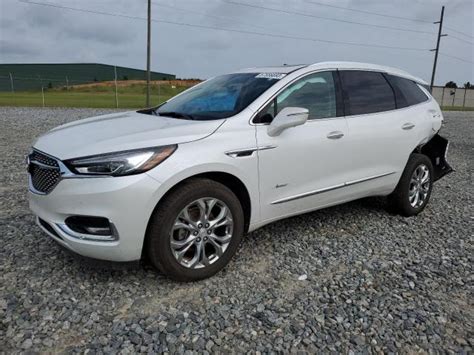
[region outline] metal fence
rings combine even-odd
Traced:
[[[121,72],[119,67],[112,67],[113,72],[111,81],[99,81],[92,75],[88,75],[94,79],[81,80],[74,77],[74,73],[62,75],[51,75],[47,77],[39,75],[23,76],[8,73],[8,75],[0,75],[0,86],[4,89],[0,90],[0,105],[29,106],[110,107],[143,107],[145,103],[145,80],[129,80],[125,72]],[[443,108],[474,108],[474,89],[454,88],[435,86],[432,91],[432,95]],[[151,97],[153,106],[160,103],[196,84],[200,80],[153,80],[151,87]]]
[[[83,75],[93,78],[84,80],[76,78],[72,79],[73,74],[43,76],[39,74],[27,76],[16,75],[12,73],[5,75],[0,75],[0,83],[3,89],[0,93],[0,105],[24,106],[79,107],[127,108],[144,107],[146,99],[146,81],[130,78],[117,68],[112,67],[113,72],[112,77],[104,80],[98,80],[92,75]],[[155,80],[151,81],[151,95],[152,105],[156,105],[176,95],[199,82],[199,80]]]
[[[447,108],[447,107],[460,108],[474,108],[474,89],[472,88],[467,89],[463,88],[451,88],[435,86],[432,90],[432,96],[436,99],[440,106]]]

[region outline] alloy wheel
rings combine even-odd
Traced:
[[[429,193],[431,185],[430,176],[430,172],[427,166],[421,163],[414,171],[410,180],[408,197],[410,204],[413,208],[420,208],[425,203]]]
[[[222,256],[229,245],[233,234],[234,227],[232,214],[228,206],[222,201],[218,199],[210,197],[206,197],[194,201],[186,206],[178,215],[170,233],[170,246],[176,260],[183,266],[187,268],[197,269],[205,267],[215,262]]]

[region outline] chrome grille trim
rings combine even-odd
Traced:
[[[57,159],[37,150],[33,149],[31,153],[27,156],[29,179],[29,188],[33,193],[45,195],[51,192],[57,185],[61,179],[62,172],[61,167],[62,163]]]

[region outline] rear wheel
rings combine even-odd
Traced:
[[[171,278],[181,281],[191,281],[210,277],[223,268],[230,260],[235,253],[243,236],[244,220],[242,208],[238,199],[232,191],[220,183],[206,179],[192,179],[180,186],[161,202],[151,219],[147,233],[146,246],[149,258],[153,265]]]
[[[415,153],[411,155],[400,180],[395,190],[389,197],[390,204],[394,211],[405,216],[412,216],[421,212],[426,206],[429,200],[431,194],[433,183],[433,168],[430,159],[425,155]]]

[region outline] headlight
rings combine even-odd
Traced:
[[[121,176],[141,173],[150,170],[165,160],[177,149],[177,145],[166,146],[125,151],[91,156],[68,160],[64,162],[72,171],[78,174],[93,175],[100,175]]]

